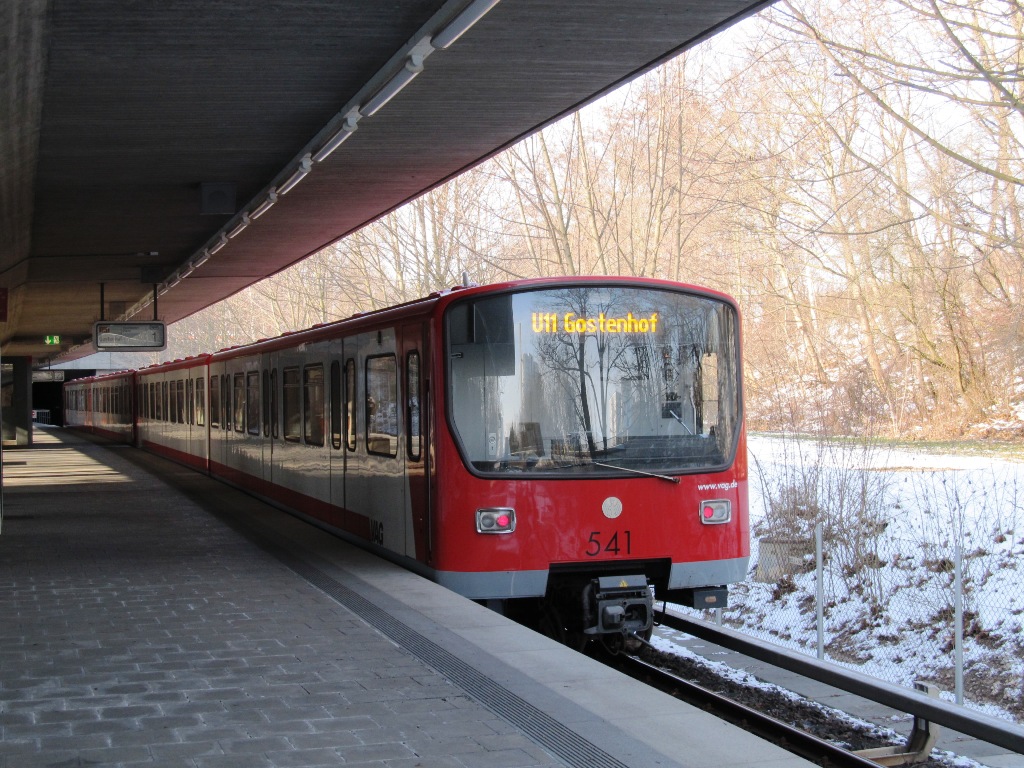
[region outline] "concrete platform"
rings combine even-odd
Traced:
[[[37,430],[34,448],[4,452],[3,520],[0,535],[0,768],[44,766],[189,766],[196,768],[341,765],[464,768],[673,766],[786,768],[807,763],[732,726],[643,686],[472,603],[198,473],[129,448],[107,447],[60,430]]]

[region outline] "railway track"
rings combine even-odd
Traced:
[[[877,768],[877,763],[775,718],[755,708],[741,703],[667,671],[634,655],[621,654],[611,658],[611,663],[623,672],[660,690],[759,736],[825,768]]]

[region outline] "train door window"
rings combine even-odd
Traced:
[[[186,395],[186,408],[185,421],[191,426],[194,422],[195,403],[194,386],[194,382],[192,378],[185,379]]]
[[[306,366],[303,373],[304,431],[304,436],[306,444],[324,446],[324,368],[322,364]]]
[[[236,432],[243,432],[245,429],[246,405],[245,393],[245,375],[240,372],[234,374],[233,383],[233,402],[234,406],[233,415],[234,428]]]
[[[259,395],[259,371],[251,371],[246,374],[246,422],[247,432],[252,435],[260,435],[260,427],[261,405]]]
[[[169,381],[163,381],[161,387],[161,395],[163,412],[165,421],[170,421],[170,409],[169,386]]]
[[[344,416],[345,426],[344,424],[346,448],[350,451],[356,451],[356,432],[354,407],[356,391],[356,367],[355,360],[350,358],[346,361],[345,370],[345,376],[344,395],[345,399]]]
[[[283,369],[283,388],[282,398],[283,412],[283,436],[286,441],[299,442],[301,435],[301,400],[300,373],[297,367]]]
[[[270,433],[270,373],[268,369],[263,369],[262,374],[262,394],[261,392],[263,434],[266,438]]]
[[[220,412],[220,385],[219,376],[214,375],[210,377],[210,421],[211,427],[219,427],[221,419]]]
[[[179,420],[178,415],[176,391],[176,381],[171,381],[167,382],[169,403],[168,414],[168,422],[175,423]]]
[[[271,370],[270,377],[270,409],[271,435],[273,439],[277,439],[279,435],[278,391],[277,386],[277,368]]]
[[[330,398],[331,436],[332,449],[340,450],[341,446],[342,418],[341,389],[341,370],[339,362],[335,361],[331,363]]]
[[[398,435],[397,364],[394,354],[368,358],[366,362],[366,443],[368,453],[393,457],[397,455]]]
[[[222,423],[222,428],[228,431],[231,427],[232,416],[231,407],[231,392],[230,388],[231,382],[230,378],[228,374],[221,375],[221,401]]]
[[[177,419],[178,423],[185,424],[185,383],[183,379],[176,382],[177,402]]]
[[[406,413],[407,455],[411,461],[419,461],[421,457],[420,357],[418,351],[412,351],[407,354],[406,365]]]
[[[197,378],[195,381],[195,424],[198,426],[204,426],[205,422],[205,378]]]

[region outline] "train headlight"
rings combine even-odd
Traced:
[[[709,500],[700,502],[700,517],[702,524],[709,525],[728,523],[731,519],[731,502],[725,498],[718,500]]]
[[[516,518],[514,508],[483,508],[476,511],[476,532],[484,534],[505,534],[512,533],[515,529]]]

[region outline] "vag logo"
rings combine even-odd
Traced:
[[[370,541],[379,545],[384,545],[384,527],[383,522],[372,520],[370,522]]]

